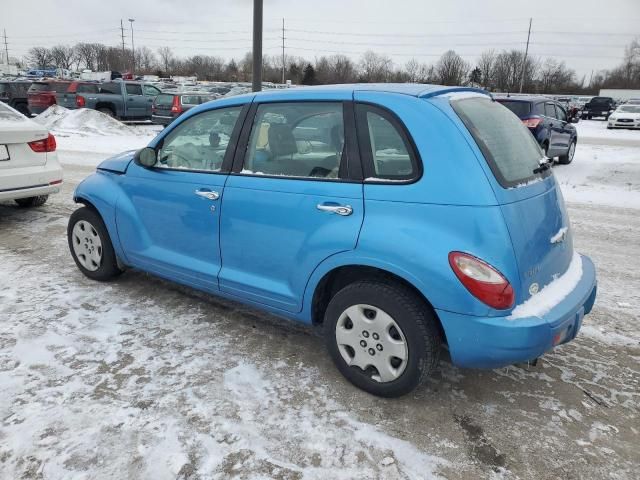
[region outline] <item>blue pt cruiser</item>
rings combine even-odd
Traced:
[[[108,159],[76,188],[74,199],[83,205],[69,218],[68,239],[71,253],[80,271],[94,280],[108,280],[131,267],[308,324],[323,324],[328,349],[339,371],[355,385],[373,394],[391,397],[409,393],[436,367],[442,345],[447,345],[453,363],[465,367],[493,368],[533,359],[574,338],[596,298],[595,267],[587,257],[574,253],[571,228],[558,184],[534,138],[517,117],[482,90],[426,85],[374,85],[368,84],[296,89],[250,94],[206,103],[193,109],[164,130],[147,148]]]

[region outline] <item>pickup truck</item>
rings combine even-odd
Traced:
[[[615,101],[610,97],[593,97],[590,101],[585,104],[582,111],[582,119],[590,119],[593,117],[604,117],[606,121],[609,116],[616,108]]]
[[[116,80],[99,85],[98,93],[76,93],[76,107],[81,108],[88,108],[97,110],[112,117],[125,120],[139,120],[150,119],[152,114],[152,105],[155,98],[161,91],[155,86],[141,82],[121,81]]]

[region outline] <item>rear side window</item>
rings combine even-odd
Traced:
[[[556,118],[555,106],[551,103],[545,103],[545,116],[552,118]]]
[[[121,84],[119,83],[112,82],[108,83],[105,83],[99,86],[99,93],[104,94],[113,94],[120,95],[121,93]]]
[[[479,98],[468,98],[451,101],[451,105],[473,137],[484,156],[498,182],[505,188],[513,187],[537,177],[532,171],[537,168],[543,155],[535,139],[521,121],[497,103],[489,99]]]
[[[391,113],[381,108],[370,105],[358,104],[356,109],[358,137],[364,162],[363,166],[366,179],[370,181],[381,180],[399,181],[406,180],[413,180],[419,176],[419,167],[417,157],[406,133],[399,120]]]
[[[142,95],[142,89],[141,85],[135,84],[126,84],[126,91],[128,95]]]
[[[499,104],[500,103],[511,111],[519,117],[524,117],[530,114],[531,110],[531,104],[528,102],[519,101],[499,100]]]

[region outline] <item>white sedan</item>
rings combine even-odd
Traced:
[[[636,128],[640,129],[640,105],[627,104],[619,106],[610,116],[609,115],[607,129],[617,128]]]
[[[48,195],[59,192],[62,184],[62,169],[57,158],[55,137],[48,132],[46,128],[31,120],[0,101],[0,201],[9,200],[15,200],[20,206],[29,207],[42,205],[47,201]]]

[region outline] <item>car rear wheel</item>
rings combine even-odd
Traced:
[[[326,344],[330,354],[339,371],[354,385],[374,395],[385,397],[396,397],[409,393],[422,383],[438,362],[441,340],[435,317],[423,300],[404,285],[368,280],[353,283],[340,290],[331,300],[326,310],[324,323]]]
[[[36,207],[44,205],[48,199],[48,195],[40,195],[42,196],[29,197],[27,198],[15,199],[15,202],[21,207]]]
[[[83,206],[72,214],[69,221],[67,231],[69,247],[74,261],[83,274],[92,279],[100,281],[110,280],[122,272],[118,265],[117,259],[107,230],[99,214],[93,209]]]
[[[566,154],[564,155],[559,156],[559,162],[562,164],[567,164],[571,163],[574,157],[575,153],[576,146],[576,142],[574,139],[570,145],[568,150]]]

